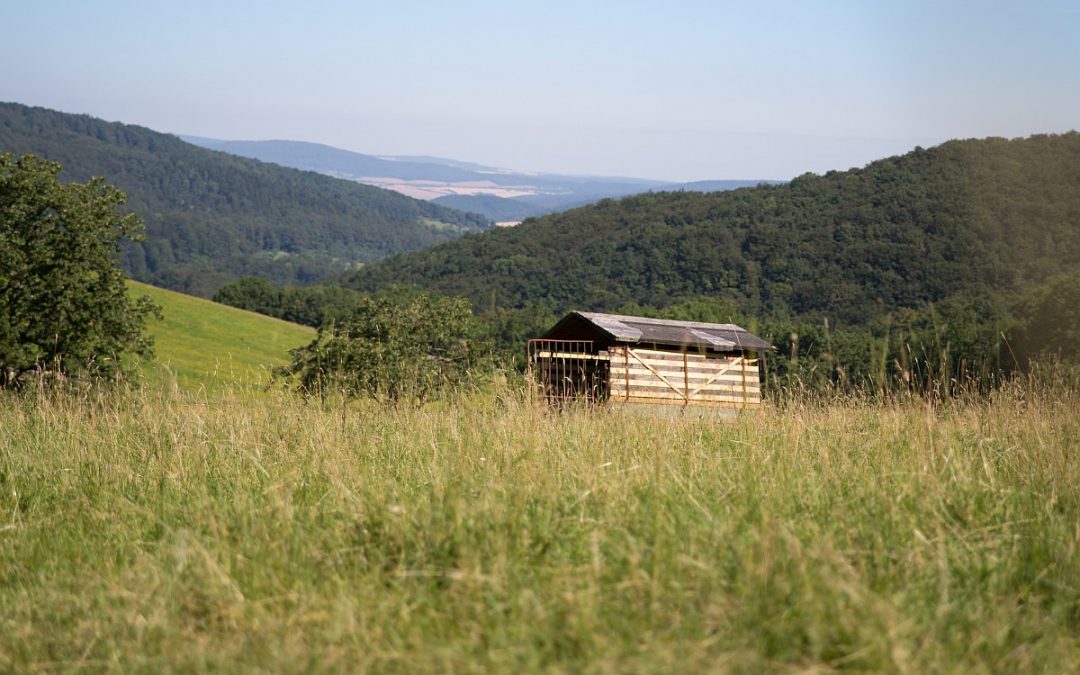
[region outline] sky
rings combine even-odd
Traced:
[[[711,179],[785,179],[810,171],[841,170],[952,138],[1023,136],[1080,129],[1080,1],[829,1],[798,2],[596,1],[585,0],[411,2],[320,1],[205,2],[0,0],[5,36],[0,43],[0,99],[146,126],[159,131],[227,139],[285,139],[318,142],[367,154],[440,156],[520,170],[588,175],[617,175],[681,181]]]

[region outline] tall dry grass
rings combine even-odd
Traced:
[[[153,390],[0,400],[0,671],[110,670],[707,671],[803,670],[1077,672],[1080,662],[1080,402],[1069,389],[1018,385],[949,405],[847,398],[809,402],[792,398],[729,423],[580,410],[550,415],[511,390],[477,393],[423,409],[309,405],[280,393],[206,400]]]

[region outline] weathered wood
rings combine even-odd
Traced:
[[[694,391],[717,388],[724,388],[743,389],[743,384],[738,374],[728,374],[710,382],[703,380],[690,380],[691,387],[697,384],[696,388],[690,390],[691,394]],[[614,378],[624,383],[626,387],[670,387],[670,384],[650,374],[640,374],[634,373],[628,378],[620,372],[619,378]],[[746,380],[746,389],[761,389],[761,384],[752,380]],[[686,391],[683,389],[675,388],[679,391]]]
[[[747,400],[747,382],[746,375],[747,377],[746,365],[743,361],[742,368],[742,395],[744,406]]]
[[[679,392],[678,388],[671,384],[671,383],[666,377],[662,375],[654,368],[640,359],[637,355],[634,350],[628,350],[630,354],[636,358],[643,365],[651,371],[672,390],[685,396],[685,392]]]
[[[730,365],[740,363],[740,357],[722,358],[693,361],[688,360],[686,366],[692,371],[703,372]],[[683,370],[683,365],[681,361],[655,359],[630,351],[636,355],[633,363],[646,363],[661,370]],[[757,367],[757,360],[746,359],[748,367]]]
[[[756,408],[761,406],[762,402],[748,402],[745,406],[739,401],[726,402],[724,401],[706,401],[694,400],[689,403],[689,408],[702,408],[725,409],[737,410],[749,408]],[[659,405],[669,405],[677,407],[679,409],[685,409],[681,403],[681,399],[674,399],[646,398],[633,397],[625,399],[619,397],[618,404],[650,405],[654,406]]]
[[[687,355],[685,351],[683,354],[683,364],[684,384],[685,398],[688,405],[690,397],[689,376],[687,362]]]
[[[687,404],[691,405],[704,402],[726,402],[741,405],[743,401],[741,394],[719,395],[700,395],[687,400],[670,392],[633,392],[627,397],[623,391],[609,400],[620,401],[635,398],[671,402],[677,405]],[[755,405],[761,402],[762,398],[749,395],[745,401],[746,405]]]
[[[748,405],[760,405],[761,399],[748,393],[746,400],[739,392],[727,395],[707,395],[701,394],[690,399],[688,404],[709,403],[728,403],[737,406],[744,403]],[[625,392],[621,390],[616,390],[611,393],[620,400],[632,400],[639,399],[659,401],[673,401],[680,402],[685,401],[684,397],[676,395],[670,390]]]
[[[740,408],[760,405],[761,399],[758,359],[747,359],[742,356],[686,354],[643,349],[623,348],[623,360],[611,362],[609,380],[609,394],[612,399],[661,403],[681,404],[684,408],[689,405],[713,405]],[[680,380],[681,388],[674,383]]]
[[[715,378],[694,374],[686,374],[675,372],[661,372],[670,382],[681,379],[688,380],[692,388],[710,386],[714,383],[731,385],[742,386],[742,377],[738,371],[729,371]],[[611,370],[615,377],[633,382],[663,381],[652,372],[645,369],[631,369],[627,372],[620,368]],[[760,382],[748,373],[747,386],[760,386]],[[600,368],[589,372],[601,372]]]
[[[628,391],[633,395],[637,393],[644,393],[669,390],[670,388],[661,383],[643,382],[633,382],[629,390],[620,384],[611,388],[612,392],[618,391],[623,392]],[[725,387],[712,387],[695,392],[688,398],[692,401],[697,396],[707,396],[724,394],[737,395],[742,395],[744,389],[738,384],[731,384]],[[745,387],[746,397],[761,396],[761,390],[755,387]],[[683,392],[673,390],[680,396],[684,396]]]
[[[705,383],[701,385],[693,392],[688,393],[688,396],[692,396],[702,390],[708,387],[712,383],[718,380],[739,362],[743,362],[743,368],[745,373],[745,359],[736,359],[735,363],[728,363],[717,371],[715,375],[708,379]],[[744,374],[743,383],[744,388],[745,390],[745,376]]]
[[[677,371],[669,370],[652,370],[642,367],[631,367],[626,373],[619,364],[611,369],[613,373],[617,373],[620,378],[629,375],[630,379],[656,379],[655,373],[658,372],[669,379],[687,379],[691,385],[703,385],[714,381],[742,383],[742,374],[729,368],[719,373],[715,370],[703,373]],[[757,369],[747,369],[747,382],[753,384],[757,384]]]
[[[706,378],[714,374],[719,370],[727,369],[732,365],[736,365],[729,363],[725,364],[719,363],[714,365],[700,367],[688,366],[686,370],[692,378],[696,376],[702,378]],[[647,364],[654,369],[665,374],[673,374],[681,377],[684,370],[682,367],[676,368],[669,365],[665,365],[653,363]],[[644,371],[647,369],[642,365],[635,361],[630,364],[632,370]],[[613,368],[621,368],[623,364],[615,363]],[[750,366],[749,369],[755,373],[757,369],[756,366]]]
[[[652,386],[657,387],[665,386],[670,387],[670,382],[664,382],[658,378],[638,375],[627,378],[620,373],[620,377],[616,378],[624,387]],[[691,390],[691,392],[716,388],[727,389],[743,389],[742,381],[725,376],[725,378],[706,384],[702,382],[700,387]],[[745,388],[749,390],[758,390],[762,387],[759,382],[747,381]],[[674,389],[681,392],[685,390],[674,386]]]
[[[648,349],[630,347],[630,350],[642,358],[647,360],[652,359],[674,361],[680,363],[682,362],[684,353],[679,351],[663,351]],[[688,362],[699,362],[741,358],[741,354],[729,352],[702,353],[690,351],[685,353]],[[752,363],[756,363],[758,359],[747,359]]]
[[[731,359],[711,359],[704,361],[688,361],[687,366],[691,371],[703,372],[732,364],[737,364],[740,360],[736,357]],[[681,372],[683,365],[681,361],[661,360],[641,356],[633,352],[636,357],[635,362],[645,363],[661,370],[676,370]],[[748,367],[757,367],[756,361],[748,361]]]

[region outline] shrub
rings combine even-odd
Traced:
[[[407,298],[373,297],[362,300],[348,317],[338,322],[329,322],[320,328],[316,337],[309,345],[291,351],[292,363],[278,370],[278,375],[297,384],[302,394],[323,396],[338,392],[346,397],[367,397],[386,402],[410,401],[421,402],[438,396],[443,390],[457,386],[465,380],[475,360],[468,339],[473,330],[473,319],[469,304],[465,300],[415,294]]]

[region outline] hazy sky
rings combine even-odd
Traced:
[[[157,130],[231,139],[289,139],[315,141],[371,154],[431,154],[526,170],[690,180],[712,178],[788,178],[807,171],[842,169],[953,137],[1018,136],[1080,128],[1080,2],[815,1],[791,2],[478,1],[394,2],[205,2],[0,0],[5,35],[0,44],[0,98],[147,126]]]

